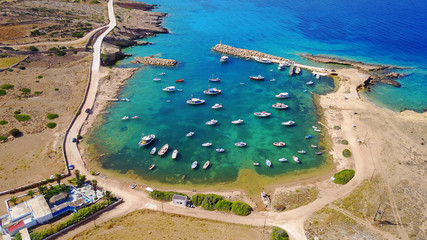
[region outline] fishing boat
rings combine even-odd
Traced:
[[[266,165],[269,167],[271,167],[272,164],[270,160],[267,159],[266,161]]]
[[[198,163],[199,162],[195,161],[191,164],[191,168],[194,169],[197,167]]]
[[[318,74],[316,74],[316,79],[318,79],[319,80],[321,76]]]
[[[146,136],[143,135],[141,139],[138,144],[139,146],[140,147],[145,146],[149,144],[155,139],[155,135],[154,134],[150,134]]]
[[[130,118],[127,116],[125,116],[121,119],[124,120],[128,120]]]
[[[277,80],[273,78],[273,79],[270,80],[270,82],[275,82]]]
[[[276,96],[276,98],[284,99],[289,97],[289,94],[287,92],[284,92],[280,93],[274,96]]]
[[[212,146],[212,143],[208,142],[204,143],[201,145],[204,147],[208,147]]]
[[[294,156],[292,156],[293,160],[297,163],[300,163],[300,159],[299,161],[298,157]]]
[[[235,125],[243,123],[244,120],[240,119],[232,121],[232,124],[237,124]]]
[[[203,169],[207,169],[210,164],[210,163],[209,159],[208,162],[207,160],[203,166]]]
[[[289,76],[293,76],[295,73],[295,66],[291,67],[289,69]]]
[[[257,117],[268,117],[272,114],[264,111],[262,112],[254,112],[254,115]]]
[[[257,80],[263,80],[266,78],[260,75],[257,76],[250,76],[250,79]]]
[[[295,70],[295,74],[298,75],[301,73],[301,68],[300,67],[296,67]]]
[[[275,142],[274,141],[273,146],[279,147],[283,147],[287,144],[284,142],[279,141],[281,142]]]
[[[216,103],[215,105],[210,108],[214,109],[219,109],[223,107],[221,104]]]
[[[258,162],[254,162],[253,165],[255,166],[259,166],[259,163]]]
[[[306,152],[305,150],[299,150],[298,153],[303,154],[307,153]]]
[[[166,75],[167,74],[163,72],[158,75],[161,76]]]
[[[126,102],[130,102],[130,99],[126,98],[122,98],[119,100]]]
[[[291,126],[295,124],[295,122],[291,120],[288,121],[280,123],[285,126]]]
[[[155,164],[153,164],[147,169],[152,170],[155,166]]]
[[[162,81],[160,80],[162,79],[157,77],[152,80],[154,81]]]
[[[151,155],[155,154],[156,150],[156,146],[155,148],[154,146],[150,152]]]
[[[281,158],[279,159],[278,160],[278,161],[283,162],[287,162],[287,159],[285,158]]]
[[[179,83],[180,82],[184,82],[184,79],[177,79],[179,80],[175,80],[175,82]]]
[[[217,151],[215,152],[223,153],[225,150],[226,149],[220,148],[215,150]]]
[[[194,132],[190,132],[185,135],[188,137],[190,137],[194,135]]]
[[[273,108],[281,110],[289,108],[287,107],[289,106],[283,103],[277,103],[272,105]]]
[[[313,81],[310,81],[306,82],[306,85],[313,85],[315,83]]]
[[[321,130],[319,129],[314,129],[315,132],[321,132]]]
[[[172,154],[172,159],[176,159],[178,154],[178,150],[176,149],[175,149]]]
[[[205,124],[208,125],[215,125],[218,121],[219,120],[212,119],[211,120],[206,122]]]
[[[203,91],[204,94],[211,95],[215,95],[221,93],[221,90],[216,88],[210,88],[207,90]]]
[[[162,156],[163,155],[167,152],[169,146],[170,145],[166,144],[163,146],[162,147],[158,152],[158,156]]]
[[[174,92],[176,90],[175,86],[169,86],[165,88],[163,88],[163,91],[170,92]]]
[[[220,82],[220,79],[218,78],[214,78],[214,77],[213,73],[212,76],[209,80],[211,82]]]
[[[266,58],[252,57],[255,61],[266,64],[271,64],[272,62],[270,59]]]
[[[322,155],[322,152],[320,151],[314,153],[317,155]]]
[[[312,148],[317,148],[317,146],[315,145],[311,145]]]
[[[282,62],[280,62],[277,69],[280,70],[282,70],[285,66],[286,65]]]
[[[134,117],[130,118],[134,120],[139,119],[139,116],[133,116]]]
[[[234,144],[235,146],[240,147],[245,147],[246,145],[246,143],[244,142],[238,142]]]
[[[308,139],[312,138],[312,135],[309,135],[305,136],[306,139]]]
[[[197,98],[191,98],[191,100],[187,100],[187,102],[186,100],[187,104],[194,105],[199,105],[205,103],[205,100],[204,100]]]
[[[222,55],[220,59],[220,62],[223,63],[227,62],[229,59],[230,58],[226,55]]]

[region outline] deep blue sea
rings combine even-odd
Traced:
[[[219,54],[211,51],[212,47],[220,42],[236,47],[255,50],[291,59],[310,65],[320,65],[300,58],[298,53],[326,54],[373,63],[391,64],[411,68],[401,71],[410,75],[398,80],[403,88],[396,88],[386,85],[377,85],[365,96],[378,105],[397,111],[407,108],[421,112],[427,108],[427,90],[424,86],[427,81],[427,1],[340,1],[322,0],[318,1],[236,0],[191,1],[187,0],[175,1],[157,0],[146,3],[160,5],[156,11],[170,14],[164,19],[164,25],[172,33],[146,39],[155,45],[133,47],[125,50],[126,53],[142,56],[156,55],[180,61],[179,65],[172,68],[144,67],[131,78],[121,92],[120,97],[131,98],[130,103],[118,102],[111,105],[104,124],[97,128],[88,140],[100,152],[107,155],[99,160],[104,168],[117,170],[122,173],[132,170],[143,178],[169,183],[178,183],[185,174],[192,183],[213,183],[236,180],[240,169],[249,168],[261,175],[275,176],[301,169],[315,168],[325,163],[324,156],[315,155],[310,145],[318,145],[321,134],[314,132],[311,126],[319,126],[314,103],[310,91],[323,94],[334,90],[333,81],[328,78],[314,79],[309,72],[304,70],[302,75],[290,78],[286,70],[279,72],[276,65],[267,65],[232,57],[227,64],[219,64]],[[148,147],[139,148],[137,144],[142,133],[156,133],[156,141]],[[148,154],[155,145],[158,149],[167,142],[171,148],[166,156],[162,158]],[[192,96],[206,99],[206,104],[199,106],[189,106],[184,102]],[[191,170],[190,165],[196,159],[201,165],[208,160],[212,161],[209,170],[200,169]],[[216,87],[223,91],[219,96],[205,96],[202,91],[210,87]],[[254,111],[267,111],[272,113],[271,118],[261,119],[253,117]],[[270,106],[277,101],[290,105],[288,110],[278,111]],[[280,92],[289,92],[291,98],[279,101],[273,96]],[[175,86],[183,92],[168,93],[161,91],[165,86]],[[249,81],[249,75],[265,75],[266,81]],[[280,123],[292,119],[298,123],[292,127],[282,127]],[[287,142],[287,147],[279,149],[271,145],[275,141]],[[141,116],[139,120],[121,121],[124,115]],[[203,123],[213,118],[220,121],[216,126],[207,126]],[[237,148],[232,144],[243,140],[249,145],[245,148]],[[180,153],[178,160],[171,160],[172,149],[178,149]],[[167,73],[159,83],[151,81],[161,72]],[[207,82],[212,75],[221,78],[220,84]],[[240,118],[245,120],[244,125],[232,125],[231,121]],[[292,154],[301,158],[302,164],[297,165],[292,160]],[[216,103],[224,104],[224,108],[220,110],[210,109]],[[200,147],[203,142],[213,142],[213,148]],[[265,164],[265,158],[273,161],[273,168],[268,168]],[[119,63],[123,67],[132,66],[129,59]],[[214,149],[219,147],[227,149],[225,153],[217,153]],[[184,137],[190,130],[196,133],[192,138]],[[287,158],[289,163],[280,163],[277,159],[283,157]],[[153,162],[157,166],[152,172],[147,169]],[[296,151],[305,149],[308,154],[302,155]],[[175,83],[176,79],[185,78],[184,83]],[[307,87],[306,82],[311,80],[316,83]],[[310,140],[303,137],[307,134],[314,135]],[[261,166],[254,167],[252,162],[259,162]]]

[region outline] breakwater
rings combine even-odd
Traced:
[[[166,59],[151,57],[135,57],[133,61],[134,61],[137,63],[148,65],[167,66],[174,66],[178,63],[176,60],[170,59]]]

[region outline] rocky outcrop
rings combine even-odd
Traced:
[[[149,11],[154,9],[157,5],[150,5],[145,3],[131,2],[123,3],[125,2],[115,2],[116,5],[123,8],[132,9],[136,9],[145,11]]]
[[[294,63],[293,61],[280,57],[252,50],[237,48],[227,45],[221,44],[217,44],[211,49],[214,51],[225,54],[230,55],[236,56],[249,59],[254,57],[263,58],[267,58],[271,60],[271,61],[280,62],[289,62]]]
[[[385,75],[385,76],[389,78],[401,78],[406,76],[408,75],[404,74],[393,72],[391,72]]]
[[[123,52],[119,51],[118,52],[112,53],[101,54],[101,65],[104,66],[113,66],[115,65],[117,61],[121,60],[132,55],[124,54]]]
[[[150,57],[135,57],[133,63],[140,63],[145,65],[149,65],[166,66],[174,66],[178,63],[176,60],[170,59],[166,59],[156,58],[152,56],[148,56]]]

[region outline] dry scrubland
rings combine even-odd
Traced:
[[[216,221],[206,220],[178,215],[174,214],[170,214],[146,210],[139,210],[124,216],[110,220],[76,235],[73,239],[77,240],[82,239],[88,240],[93,239],[231,239],[235,240],[260,239],[270,239],[271,232],[269,227],[264,228],[245,225],[231,224]]]

